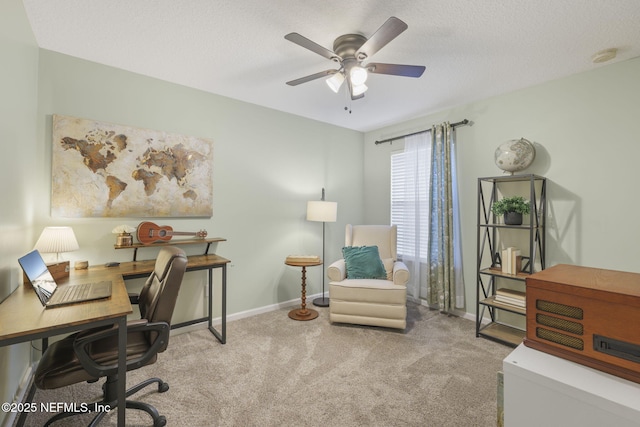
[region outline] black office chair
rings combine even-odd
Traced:
[[[41,389],[54,389],[85,381],[92,382],[106,376],[106,381],[103,386],[103,401],[87,405],[92,412],[107,404],[113,409],[117,405],[118,332],[116,327],[104,327],[79,332],[54,343],[48,347],[38,365],[35,376],[35,385]],[[154,363],[158,354],[166,349],[168,344],[171,318],[188,261],[183,250],[168,245],[160,250],[154,269],[139,295],[130,295],[132,304],[139,304],[141,319],[127,322],[127,371]],[[153,417],[154,427],[166,426],[166,418],[158,413],[154,407],[146,403],[126,400],[126,407],[145,411]],[[158,392],[168,391],[169,385],[158,378],[151,378],[126,391],[127,398],[150,384],[158,383]],[[63,413],[57,414],[48,420],[45,426],[78,413]],[[97,414],[89,426],[96,426],[107,412],[103,411]]]

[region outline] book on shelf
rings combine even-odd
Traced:
[[[502,273],[507,274],[516,274],[522,270],[522,260],[521,251],[514,247],[510,247],[503,250],[501,256],[502,265],[501,266]]]
[[[524,300],[526,298],[526,294],[525,292],[512,289],[504,288],[498,288],[496,292],[497,295],[501,295]]]
[[[511,254],[512,258],[510,275],[511,274],[516,274],[522,270],[522,260],[521,251],[516,249],[514,249]]]
[[[499,302],[525,308],[526,304],[526,296],[525,292],[509,289],[501,288],[496,290],[495,301]]]
[[[506,298],[500,298],[496,295],[495,301],[503,304],[511,305],[515,307],[524,308],[526,308],[526,303],[525,301]]]
[[[509,273],[510,267],[511,258],[510,253],[513,248],[509,248],[503,249],[501,255],[501,263],[502,273],[507,274]]]

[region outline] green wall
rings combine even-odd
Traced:
[[[3,56],[0,71],[0,143],[4,153],[0,158],[0,181],[2,202],[0,206],[0,282],[0,302],[19,284],[17,258],[28,251],[33,245],[34,200],[30,192],[37,184],[29,167],[37,149],[35,126],[37,103],[37,83],[38,49],[26,18],[22,2],[15,0],[3,1],[0,17],[0,52]],[[28,343],[0,348],[0,401],[11,403],[30,364],[30,347]],[[10,415],[0,411],[0,426]]]
[[[537,155],[533,165],[520,173],[534,173],[548,177],[547,266],[564,263],[611,269],[640,272],[637,260],[637,238],[640,234],[640,223],[632,218],[640,208],[640,199],[636,195],[638,161],[640,157],[640,132],[636,126],[640,113],[640,57],[627,61],[596,67],[592,70],[511,93],[486,99],[367,133],[365,137],[365,223],[384,223],[389,221],[389,156],[392,151],[402,149],[402,143],[375,145],[374,140],[430,128],[432,124],[444,121],[457,122],[465,118],[473,121],[472,125],[457,128],[459,184],[467,313],[475,313],[477,177],[502,175],[493,160],[493,152],[502,142],[523,137],[536,144]]]
[[[51,119],[55,113],[206,138],[214,141],[213,180],[214,203],[212,219],[153,218],[149,220],[184,231],[206,229],[209,236],[229,239],[212,250],[230,259],[228,309],[231,314],[259,308],[294,299],[300,295],[299,272],[284,266],[284,258],[290,253],[315,253],[321,251],[321,224],[306,221],[306,200],[319,200],[322,187],[326,188],[328,199],[339,202],[339,222],[328,227],[327,239],[328,257],[337,258],[341,246],[342,230],[347,221],[361,221],[363,183],[362,164],[363,137],[360,133],[325,124],[52,52],[41,50],[39,68],[38,127],[39,163],[42,167],[38,180],[36,225],[62,224],[74,226],[81,250],[67,254],[71,260],[86,259],[92,264],[131,260],[132,251],[112,249],[116,238],[110,232],[116,225],[125,224],[136,226],[143,218],[86,218],[78,219],[49,217],[51,161]],[[189,273],[180,295],[174,322],[200,317],[205,306],[204,292],[206,274]],[[309,294],[320,292],[321,268],[310,273]],[[154,257],[155,253],[143,250],[139,255],[141,259]],[[185,247],[189,253],[199,253],[205,247]]]
[[[339,258],[346,223],[363,221],[363,134],[295,116],[37,48],[20,1],[12,0],[9,8],[3,4],[0,39],[4,66],[1,71],[3,125],[0,129],[5,155],[0,158],[4,201],[0,223],[4,236],[0,244],[0,289],[3,298],[22,281],[17,258],[32,248],[42,229],[50,225],[69,225],[73,227],[81,249],[64,255],[69,261],[86,260],[93,265],[111,261],[129,261],[134,254],[128,250],[114,250],[115,237],[110,231],[119,224],[137,225],[143,218],[54,218],[50,216],[52,114],[61,114],[138,127],[206,138],[214,141],[213,179],[214,205],[212,218],[144,218],[182,231],[206,229],[210,237],[223,236],[227,241],[214,246],[209,250],[232,260],[228,270],[228,315],[237,318],[300,300],[300,269],[285,266],[284,259],[288,254],[322,254],[322,224],[306,221],[306,201],[320,199],[322,187],[326,188],[327,200],[338,201],[338,221],[326,226],[326,259],[331,260]],[[0,349],[0,384],[3,401],[11,401],[31,361],[29,344]],[[185,276],[174,318],[176,322],[202,317],[206,312],[206,272],[194,272]],[[307,295],[313,295],[321,292],[323,268],[309,269]],[[153,258],[156,250],[140,250],[138,259]],[[185,247],[189,254],[202,253],[203,246]],[[219,292],[220,270],[214,276],[216,297]],[[142,284],[140,280],[128,284],[133,291]]]

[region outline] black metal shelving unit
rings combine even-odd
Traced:
[[[477,235],[477,284],[476,307],[476,336],[488,338],[514,347],[520,344],[525,334],[524,330],[500,321],[498,314],[501,311],[526,316],[526,309],[517,306],[496,301],[495,296],[500,283],[505,280],[520,282],[523,289],[526,278],[534,272],[545,268],[545,241],[547,186],[546,178],[532,174],[478,178]],[[519,183],[522,188],[528,184],[528,195],[532,206],[528,224],[518,225],[506,225],[491,212],[491,206],[498,199],[501,191],[509,190],[509,186]],[[502,272],[500,257],[497,250],[498,238],[503,230],[516,230],[529,233],[528,248],[523,248],[523,263],[522,270],[516,274],[506,274]],[[488,314],[489,322],[483,325],[484,314]]]

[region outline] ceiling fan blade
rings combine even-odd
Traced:
[[[333,52],[316,43],[297,33],[293,32],[285,35],[285,39],[286,39],[302,47],[312,51],[326,58],[338,62],[342,59]]]
[[[314,80],[324,77],[326,77],[334,74],[339,70],[335,70],[331,69],[333,70],[327,70],[310,75],[290,81],[286,82],[287,85],[294,86]]]
[[[360,48],[356,54],[356,58],[362,60],[366,57],[370,57],[408,28],[407,24],[401,20],[395,17],[390,17]],[[365,54],[363,58],[361,54]]]
[[[384,74],[418,78],[422,75],[425,70],[425,66],[403,65],[396,64],[374,63],[368,63],[365,67],[369,72],[377,74]]]

